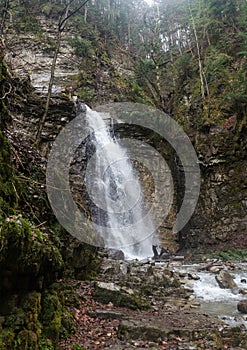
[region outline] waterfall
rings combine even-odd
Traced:
[[[85,180],[87,190],[94,204],[95,209],[93,211],[95,229],[103,239],[107,248],[120,249],[124,252],[126,258],[143,258],[152,256],[152,245],[154,238],[154,227],[152,219],[146,212],[145,207],[145,201],[140,182],[129,157],[127,150],[112,136],[105,120],[107,116],[92,110],[86,105],[86,124],[90,131],[90,142],[94,145],[95,152],[88,162],[87,169],[87,174]]]

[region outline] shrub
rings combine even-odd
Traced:
[[[72,37],[74,38],[69,38],[68,41],[71,46],[74,50],[75,54],[79,57],[91,57],[94,53],[94,49],[93,51],[92,45],[90,41],[86,39],[77,37]]]

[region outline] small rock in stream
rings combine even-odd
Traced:
[[[197,308],[201,306],[202,305],[198,302],[193,302],[190,306],[190,308]]]
[[[217,273],[221,271],[224,267],[221,265],[213,265],[215,266],[212,266],[207,270],[212,273]]]
[[[225,270],[221,270],[215,277],[216,281],[217,281],[220,288],[225,289],[231,289],[234,294],[236,293],[237,295],[238,289],[237,285],[235,282],[233,277],[229,272]]]
[[[238,311],[242,313],[247,314],[247,300],[242,300],[238,302],[237,307]]]
[[[193,273],[188,273],[188,278],[194,280],[200,280],[200,277],[197,275]]]

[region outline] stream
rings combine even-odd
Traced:
[[[179,270],[179,272],[195,273],[201,279],[195,280],[189,280],[188,285],[190,287],[194,290],[194,294],[201,304],[201,310],[207,314],[217,316],[226,323],[232,326],[243,324],[247,327],[247,315],[240,314],[237,309],[237,303],[241,300],[246,299],[246,295],[239,293],[235,294],[229,289],[224,289],[220,288],[215,278],[215,274],[211,272],[205,271],[197,272],[200,265],[184,265]],[[242,282],[241,279],[247,279],[247,263],[242,263],[236,265],[236,270],[230,272],[233,276],[239,290],[247,288],[247,284]]]

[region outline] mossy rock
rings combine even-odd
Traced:
[[[25,328],[26,320],[26,315],[23,309],[19,308],[16,308],[12,310],[10,314],[5,317],[4,327],[7,329],[14,329],[15,331],[19,331],[24,328]]]
[[[0,350],[13,349],[14,344],[15,334],[13,330],[9,329],[4,329],[4,330],[0,332]]]
[[[10,288],[25,289],[32,287],[37,287],[38,276],[42,275],[47,279],[49,278],[62,268],[63,260],[58,248],[55,247],[53,243],[49,238],[48,234],[43,232],[38,229],[30,222],[19,215],[20,216],[11,216],[4,220],[0,220],[0,229],[1,227],[0,239],[2,246],[2,252],[0,258],[0,267],[4,270],[8,265],[10,284]],[[14,255],[17,259],[12,259]],[[50,274],[46,274],[48,270]],[[15,280],[15,278],[19,278],[19,280]]]
[[[113,283],[96,282],[93,294],[94,299],[102,303],[107,304],[111,302],[116,306],[126,307],[132,309],[146,309],[150,307],[149,303],[142,299],[141,296],[131,289],[122,287]]]
[[[25,313],[25,323],[27,330],[33,331],[38,335],[40,335],[41,331],[41,326],[39,321],[39,317],[41,309],[41,293],[39,293],[35,291],[29,293],[23,298],[21,302],[21,306]]]
[[[11,157],[10,146],[8,140],[4,134],[0,129],[0,216],[5,214],[9,211],[16,207],[18,202],[17,190],[18,186],[15,172],[13,168]]]
[[[57,291],[53,289],[45,291],[44,297],[42,301],[42,305],[41,320],[43,327],[43,334],[46,338],[51,339],[54,347],[56,347],[60,338],[62,337],[65,338],[70,334],[72,334],[75,330],[74,320],[72,315],[65,306],[66,301],[62,291]]]
[[[30,349],[34,350],[38,350],[38,344],[39,340],[37,334],[35,332],[28,330],[25,329],[20,332],[19,333],[16,340],[16,344],[18,344],[19,349],[26,350],[30,350]]]
[[[0,350],[5,349],[17,350],[22,349],[33,350],[37,349],[44,350],[50,350],[57,349],[60,338],[66,338],[71,334],[75,332],[75,327],[73,315],[69,311],[66,305],[68,295],[73,295],[73,287],[65,283],[61,284],[59,289],[57,283],[52,286],[42,294],[35,291],[24,293],[22,297],[16,294],[6,299],[9,305],[5,312],[9,312],[2,319],[0,333]],[[1,315],[3,310],[0,310]]]
[[[45,293],[42,301],[42,305],[41,320],[43,324],[44,333],[47,337],[52,339],[55,345],[60,337],[66,338],[70,334],[74,333],[75,327],[73,315],[69,312],[68,307],[74,307],[79,308],[80,304],[79,299],[75,291],[76,286],[72,286],[70,280],[58,283],[58,282],[53,283],[50,287]]]
[[[53,292],[46,292],[42,301],[42,321],[44,334],[53,341],[54,344],[57,344],[59,339],[61,329],[62,319],[62,314],[63,308],[59,297],[57,292],[55,291],[51,291]]]
[[[64,256],[65,264],[67,271],[67,277],[71,277],[72,274],[77,279],[94,279],[99,272],[100,268],[101,259],[98,254],[98,248],[94,246],[81,242],[76,239],[72,239],[67,245],[64,250]]]

